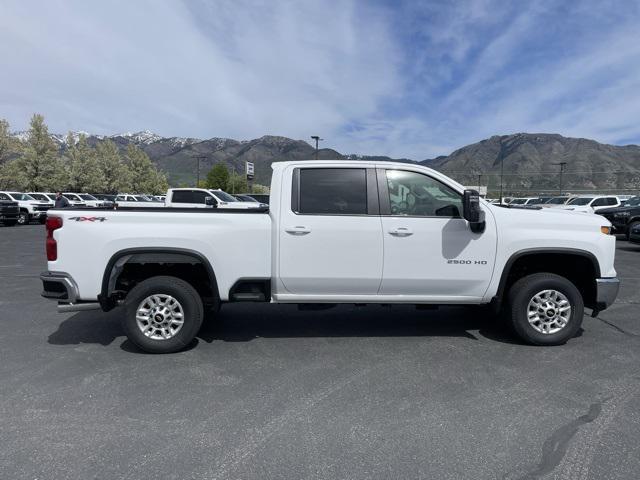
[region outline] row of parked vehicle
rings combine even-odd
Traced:
[[[559,208],[576,211],[584,213],[593,213],[602,209],[619,207],[634,195],[591,195],[573,195],[549,196],[504,198],[502,203],[514,206],[550,208]],[[500,200],[491,200],[492,203],[499,204]]]
[[[502,202],[512,206],[527,208],[560,208],[585,213],[593,213],[604,216],[612,223],[612,233],[622,235],[631,242],[640,244],[640,196],[624,195],[566,195],[553,197],[535,197],[505,198]],[[493,203],[500,203],[496,199]]]
[[[63,195],[69,203],[70,207],[107,208],[131,207],[154,208],[205,208],[209,207],[240,208],[254,208],[267,205],[269,200],[269,195],[247,194],[231,195],[219,189],[177,188],[168,190],[167,195],[122,194],[92,194],[86,193],[64,192]],[[36,222],[44,223],[46,219],[46,212],[55,206],[55,193],[49,192],[23,192],[0,191],[0,223],[9,226],[20,225]]]

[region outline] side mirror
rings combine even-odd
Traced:
[[[485,220],[484,213],[480,206],[480,196],[478,191],[468,189],[464,191],[463,198],[463,218],[469,222],[471,230],[475,233],[480,233],[484,230],[485,224]]]
[[[208,196],[206,197],[205,198],[205,205],[214,207],[217,206],[217,202],[214,197]]]

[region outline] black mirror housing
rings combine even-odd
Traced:
[[[475,233],[483,232],[485,224],[484,213],[480,205],[480,196],[478,191],[470,189],[464,190],[463,199],[463,218],[469,222],[471,230]]]
[[[217,206],[217,202],[216,202],[215,198],[211,197],[212,196],[209,196],[205,197],[205,205],[210,206]]]

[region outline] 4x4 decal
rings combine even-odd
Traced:
[[[69,220],[74,220],[77,222],[83,222],[87,221],[92,222],[103,222],[107,220],[107,218],[105,217],[91,217],[79,216],[77,217],[70,217]]]

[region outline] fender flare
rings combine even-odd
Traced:
[[[586,250],[569,248],[556,248],[552,247],[546,248],[533,248],[520,250],[512,254],[507,261],[502,271],[497,291],[495,297],[499,302],[503,299],[507,280],[510,272],[515,262],[519,259],[526,256],[538,254],[554,254],[580,256],[589,259],[593,266],[596,278],[600,278],[600,267],[597,259],[594,254]]]
[[[115,302],[112,296],[116,281],[124,266],[131,257],[138,255],[156,255],[160,254],[173,255],[177,257],[190,258],[204,266],[211,284],[214,296],[219,299],[219,293],[216,275],[208,259],[202,254],[194,250],[181,248],[167,247],[142,247],[138,248],[129,248],[121,250],[112,255],[105,268],[103,275],[101,287],[101,292],[98,296],[98,300],[103,310],[108,311],[112,309],[116,306]]]

